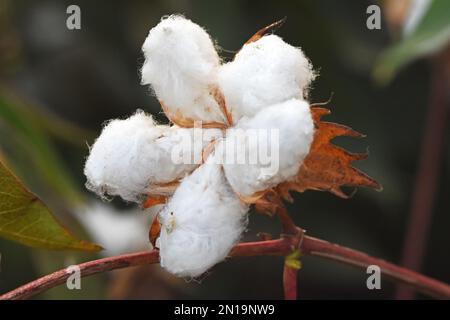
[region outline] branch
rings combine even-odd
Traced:
[[[438,281],[379,259],[354,250],[311,237],[301,235],[297,236],[283,236],[279,239],[273,240],[243,243],[237,245],[230,252],[231,257],[272,255],[277,256],[286,256],[297,248],[301,251],[302,255],[313,255],[363,268],[374,264],[379,266],[383,274],[398,282],[408,285],[418,291],[439,298],[450,298],[450,286]],[[142,252],[111,257],[79,264],[82,277],[122,268],[157,263],[159,260],[158,251],[154,250],[147,252]],[[0,299],[27,299],[65,282],[70,275],[66,269],[62,269],[18,288],[1,296]]]
[[[444,283],[405,268],[390,263],[378,258],[372,257],[364,253],[324,241],[320,239],[305,236],[301,248],[302,255],[313,255],[340,262],[365,269],[370,265],[376,265],[380,267],[382,274],[396,282],[404,284],[417,291],[431,296],[437,298],[446,299],[450,299],[450,286]]]
[[[153,250],[154,251],[141,252],[110,257],[91,261],[84,263],[78,265],[81,273],[81,277],[84,277],[117,269],[141,265],[157,263],[159,262],[159,255],[157,251]],[[12,291],[0,296],[0,300],[18,300],[27,299],[35,295],[46,291],[58,285],[65,283],[71,273],[64,268],[33,281]]]
[[[279,200],[281,204],[279,206],[276,211],[283,228],[283,232],[287,234],[291,234],[295,235],[299,233],[303,233],[303,230],[296,226],[294,222],[288,213],[286,208],[285,207],[281,202],[281,200]]]
[[[297,240],[297,243],[294,244],[294,247],[290,254],[286,255],[284,264],[283,275],[283,284],[284,294],[285,300],[297,300],[297,281],[298,271],[300,268],[300,251],[296,248],[300,248],[301,243],[304,238],[304,230],[296,226],[294,222],[288,213],[284,205],[282,203],[278,208],[277,213],[282,225],[284,232],[292,238]]]
[[[285,262],[284,266],[283,275],[283,282],[284,294],[285,300],[296,300],[297,298],[297,282],[298,268],[293,267],[289,265],[289,264]]]

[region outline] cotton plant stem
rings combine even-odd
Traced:
[[[159,262],[159,255],[157,251],[146,251],[105,258],[86,262],[78,265],[81,273],[81,277],[85,277],[96,274],[118,269],[141,265],[157,263]],[[27,299],[38,294],[46,291],[58,285],[65,283],[71,274],[66,268],[65,268],[42,277],[7,293],[0,296],[0,300],[20,300]]]
[[[283,231],[286,235],[290,235],[292,239],[296,239],[298,242],[294,244],[293,250],[297,250],[300,244],[303,239],[304,232],[301,228],[297,227],[292,219],[288,213],[286,208],[280,201],[280,205],[277,210],[278,216],[282,225]],[[285,300],[297,300],[297,279],[298,269],[290,266],[288,262],[290,258],[289,254],[285,257],[285,261],[283,271],[283,284],[284,296]]]
[[[297,281],[298,269],[292,267],[285,263],[284,265],[283,276],[283,282],[284,296],[285,300],[296,300],[297,298]]]
[[[279,218],[282,225],[283,231],[284,233],[289,234],[296,234],[303,231],[297,227],[292,219],[288,213],[287,210],[284,205],[280,205],[277,210],[277,214]]]
[[[404,245],[401,265],[416,271],[420,271],[425,252],[432,219],[435,195],[438,189],[440,166],[443,154],[444,146],[444,139],[448,122],[448,98],[449,82],[445,72],[443,63],[436,63],[433,70],[432,89],[423,139],[420,151],[419,165],[414,185],[411,203],[411,211],[404,241]],[[413,299],[415,294],[412,290],[400,285],[395,295],[397,299]]]
[[[234,247],[230,253],[230,257],[263,256],[267,255],[278,256],[285,256],[297,248],[301,251],[302,256],[308,255],[317,256],[362,268],[366,268],[369,265],[378,265],[381,269],[382,273],[395,281],[406,284],[418,291],[437,298],[450,299],[450,286],[446,284],[409,270],[392,264],[380,259],[369,256],[363,253],[316,238],[305,236],[301,232],[300,236],[284,236],[275,240],[241,243]],[[111,257],[79,264],[82,277],[128,267],[158,263],[159,259],[158,251],[154,250]],[[0,299],[27,299],[65,282],[70,275],[65,268],[38,279],[2,295]]]
[[[305,236],[300,249],[303,256],[308,255],[321,257],[327,259],[341,262],[345,264],[365,269],[370,265],[375,265],[380,267],[382,274],[395,282],[404,284],[418,292],[440,299],[450,299],[450,286],[444,283],[423,275],[411,270],[398,266],[378,258],[373,257],[361,252],[331,243],[320,239]]]

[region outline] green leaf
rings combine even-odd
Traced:
[[[30,176],[29,172],[34,172],[38,174],[34,175],[46,186],[51,189],[52,193],[72,204],[76,204],[82,202],[82,196],[78,190],[71,175],[67,170],[44,131],[43,118],[48,118],[47,121],[54,121],[55,116],[49,118],[48,115],[40,115],[35,108],[28,104],[26,104],[9,91],[0,86],[0,141],[6,157],[12,165],[16,172],[20,173],[21,176]],[[72,134],[76,137],[82,136],[73,129],[69,129],[68,134]],[[62,131],[62,122],[59,121],[58,130]]]
[[[56,221],[43,202],[35,195],[28,191],[16,177],[0,162],[0,236],[29,246],[50,249],[68,249],[88,251],[98,251],[102,249],[99,246],[89,242],[76,239]]]
[[[446,47],[450,40],[450,1],[446,0],[433,0],[419,24],[412,33],[397,44],[383,52],[375,66],[374,71],[374,77],[377,82],[382,83],[386,83],[390,81],[402,67],[416,59],[436,53]]]

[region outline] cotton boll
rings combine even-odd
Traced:
[[[150,157],[159,163],[157,165],[158,169],[150,181],[160,181],[169,182],[176,179],[166,180],[175,176],[178,179],[186,174],[185,168],[189,168],[189,173],[199,165],[202,161],[203,151],[211,142],[222,138],[223,134],[220,129],[188,128],[182,128],[175,125],[170,127],[162,126],[158,127],[168,128],[165,133],[160,136],[155,142],[155,149]]]
[[[214,97],[217,71],[221,61],[210,37],[202,27],[183,17],[174,15],[163,19],[157,26],[150,30],[149,34],[142,47],[146,59],[141,71],[142,75],[142,84],[150,84],[159,100],[163,103],[170,118],[181,117],[194,120],[224,122],[224,117]]]
[[[220,69],[218,79],[220,87],[225,98],[226,105],[231,112],[234,120],[238,120],[243,116],[253,116],[261,109],[270,105],[282,102],[292,98],[305,98],[309,86],[314,77],[314,73],[311,65],[301,49],[291,46],[275,35],[268,35],[254,42],[244,45],[233,61],[223,65]]]
[[[285,102],[273,105],[262,110],[251,118],[243,118],[235,128],[228,130],[225,140],[220,146],[219,151],[224,154],[223,158],[225,175],[235,192],[244,197],[250,197],[256,193],[275,186],[284,181],[292,179],[298,172],[303,160],[308,153],[313,139],[314,126],[308,103],[302,100],[292,99]]]
[[[189,176],[184,179],[167,205],[160,214],[161,232],[158,242],[160,250],[161,265],[171,273],[184,277],[197,277],[219,262],[226,258],[231,248],[239,239],[246,226],[248,206],[244,205],[233,192],[226,180],[220,165],[208,161],[197,169]]]
[[[108,123],[90,150],[90,154],[86,162],[84,172],[88,180],[87,187],[102,196],[106,194],[113,196],[117,195],[128,201],[135,201],[139,202],[147,187],[170,182],[182,178],[196,168],[200,160],[202,149],[210,141],[203,141],[203,136],[194,135],[194,129],[187,129],[158,125],[153,121],[152,117],[142,112],[138,112],[126,120],[113,120]],[[220,134],[219,130],[211,129],[214,133],[208,137]],[[194,154],[200,159],[195,164]]]

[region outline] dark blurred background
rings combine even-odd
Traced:
[[[138,108],[151,112],[164,122],[158,103],[146,87],[140,85],[139,70],[143,62],[141,46],[150,28],[156,25],[164,14],[181,13],[207,29],[223,50],[223,57],[228,58],[258,29],[286,16],[288,21],[276,33],[293,45],[302,47],[320,75],[314,83],[310,101],[323,102],[333,96],[329,106],[333,113],[326,120],[345,124],[368,135],[365,139],[338,139],[335,143],[357,152],[364,152],[370,145],[370,158],[355,165],[384,185],[383,193],[362,189],[350,200],[340,199],[328,193],[311,191],[295,195],[295,203],[288,209],[298,225],[306,229],[308,234],[357,249],[399,264],[421,152],[421,143],[432,93],[433,56],[416,59],[403,68],[389,82],[374,78],[374,69],[384,51],[401,40],[402,11],[392,3],[409,1],[353,1],[313,0],[279,1],[190,1],[44,1],[0,0],[0,154],[30,188],[48,203],[57,217],[79,236],[99,241],[94,230],[87,231],[74,208],[87,207],[97,200],[84,189],[83,165],[89,146],[99,133],[105,120],[129,116]],[[188,282],[172,277],[156,266],[135,268],[82,279],[82,290],[69,291],[63,286],[51,290],[37,298],[100,298],[234,298],[282,298],[282,259],[271,257],[232,259],[217,266],[200,282]],[[370,291],[366,287],[367,274],[361,270],[313,257],[304,257],[298,281],[300,299],[330,298],[387,299],[394,297],[395,286],[382,277],[382,289]],[[95,258],[99,255],[31,249],[0,239],[1,264],[0,292],[4,292],[44,274],[71,264]],[[444,146],[444,152],[435,164],[439,169],[437,187],[434,196],[433,215],[421,272],[445,282],[450,283],[449,147]],[[280,227],[277,220],[252,213],[246,240],[255,240],[258,232],[269,232],[277,237]],[[367,7],[372,4],[380,5],[382,11],[381,30],[370,30],[366,27]],[[68,30],[66,9],[71,3],[81,7],[81,30]],[[127,210],[120,214],[139,215],[144,213],[128,213],[132,207],[115,199],[108,207],[112,211]],[[115,228],[106,229],[106,238],[116,238]],[[448,128],[443,136],[448,142]],[[137,244],[124,249],[134,250]]]

